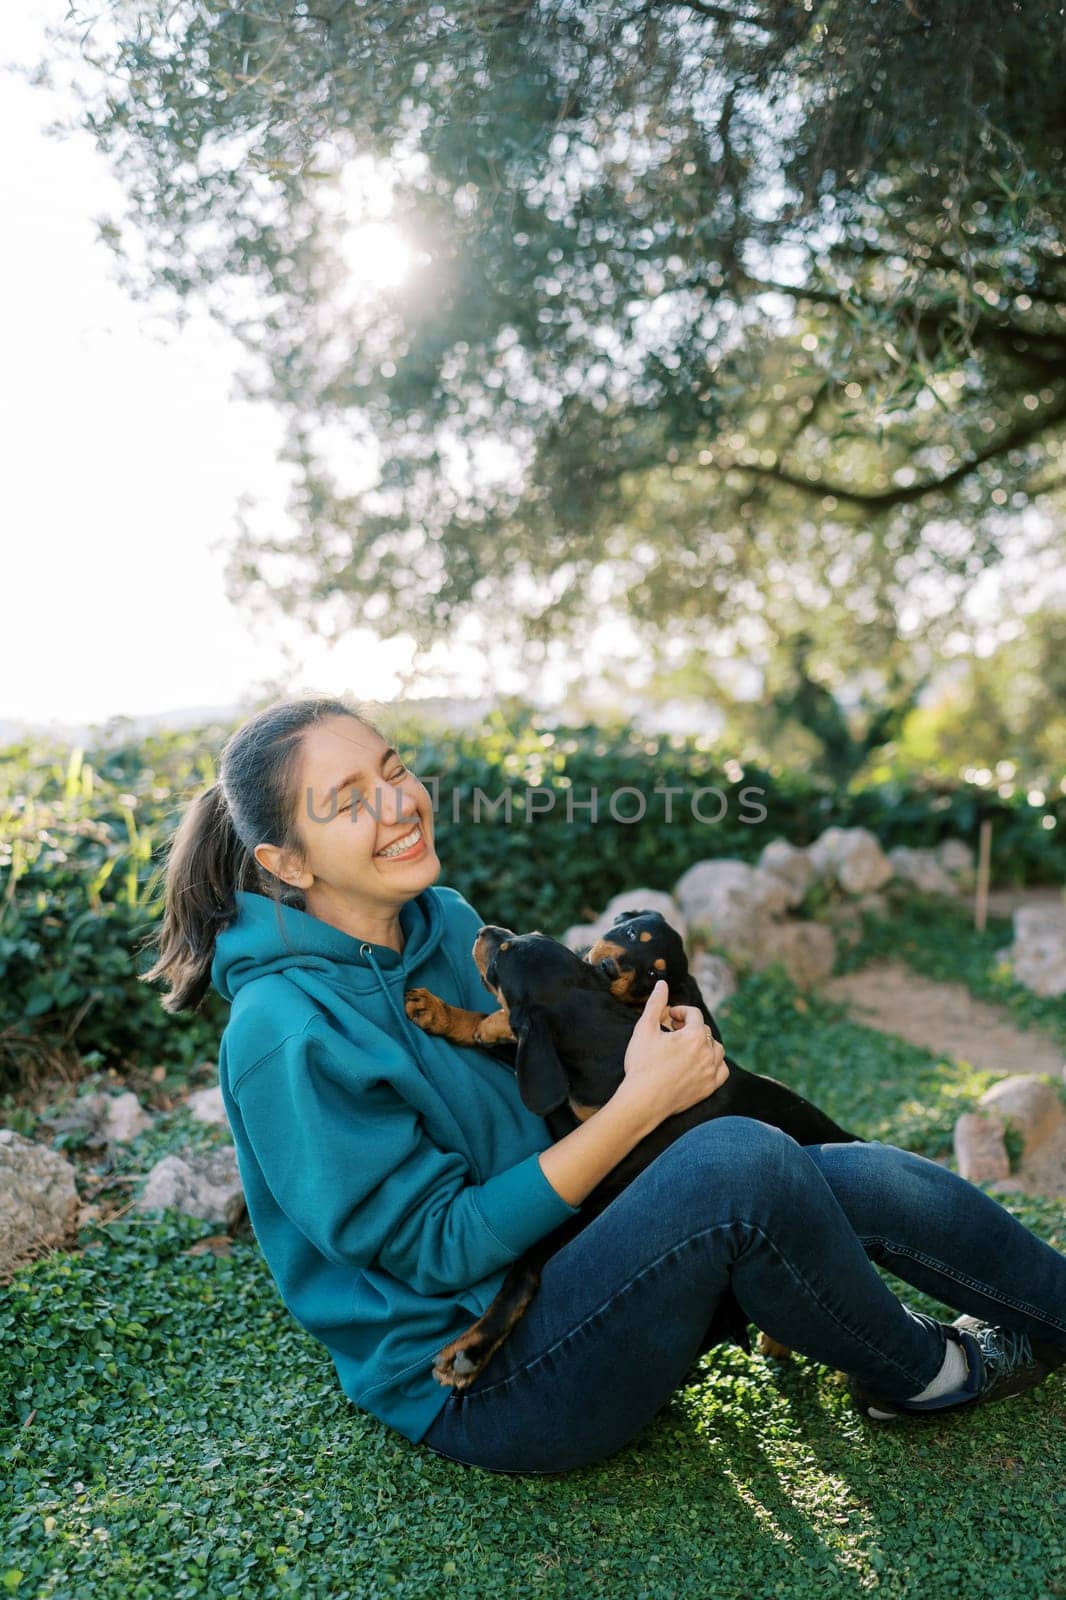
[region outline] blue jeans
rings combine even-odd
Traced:
[[[453,1392],[421,1441],[442,1457],[496,1472],[549,1474],[587,1465],[624,1447],[670,1399],[706,1348],[715,1307],[729,1286],[741,1310],[759,1329],[815,1361],[857,1377],[878,1397],[902,1401],[923,1390],[942,1366],[946,1343],[943,1323],[909,1308],[894,1295],[872,1262],[957,1310],[1066,1347],[1066,1257],[1037,1237],[993,1198],[938,1163],[883,1142],[801,1145],[779,1130],[746,1117],[724,1117],[691,1129],[657,1157],[592,1223],[548,1260],[533,1304],[467,1391]]]

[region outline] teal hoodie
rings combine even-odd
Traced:
[[[481,920],[457,890],[438,884],[422,891],[399,910],[404,952],[356,938],[304,912],[252,892],[237,892],[238,915],[218,936],[210,980],[232,1007],[219,1047],[219,1080],[252,1226],[287,1309],[330,1351],[343,1390],[353,1402],[417,1443],[452,1393],[432,1377],[433,1355],[487,1308],[517,1256],[577,1212],[549,1183],[536,1156],[552,1142],[545,1122],[522,1104],[513,1070],[474,1047],[461,1047],[423,1032],[405,1016],[403,991],[416,984],[456,1005],[487,1013],[495,1009],[471,955]]]

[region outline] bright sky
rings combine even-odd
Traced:
[[[27,85],[9,65],[37,62],[44,48],[43,25],[63,18],[67,0],[27,0],[0,15],[0,146],[7,152],[1,189],[7,248],[0,253],[0,298],[4,369],[0,408],[4,464],[0,482],[0,517],[4,528],[3,625],[0,629],[0,719],[86,722],[184,707],[230,705],[255,692],[350,691],[362,698],[388,699],[404,690],[395,675],[410,663],[409,641],[380,642],[367,630],[353,630],[339,646],[308,638],[280,619],[266,624],[246,617],[225,598],[223,572],[238,496],[247,489],[290,531],[284,508],[289,469],[277,465],[282,421],[268,406],[231,399],[232,375],[248,358],[204,313],[179,332],[147,306],[133,303],[114,281],[112,256],[96,237],[93,216],[124,212],[123,192],[87,132],[59,140],[42,132],[50,121],[71,112],[65,97]],[[440,675],[410,688],[413,694],[478,694],[477,657],[452,647]],[[368,256],[380,263],[389,256],[377,237]]]

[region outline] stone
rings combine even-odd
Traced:
[[[106,1102],[103,1107],[102,1130],[109,1144],[128,1143],[153,1125],[153,1119],[140,1104],[135,1094],[130,1091],[116,1096],[101,1096],[102,1100]]]
[[[822,982],[832,973],[836,958],[836,944],[832,930],[823,923],[808,921],[795,921],[770,925],[757,964],[760,968],[775,960],[780,960],[792,981],[803,987]]]
[[[1004,1140],[1004,1125],[994,1113],[966,1112],[958,1118],[954,1130],[953,1143],[959,1174],[969,1181],[977,1184],[1006,1179],[1010,1176],[1010,1163]]]
[[[153,1119],[140,1104],[135,1094],[128,1091],[115,1096],[100,1091],[75,1098],[58,1117],[46,1119],[56,1132],[68,1132],[83,1129],[88,1133],[87,1145],[90,1149],[104,1144],[111,1145],[130,1142],[153,1124]]]
[[[849,828],[829,827],[807,849],[807,855],[819,878],[829,877],[848,893],[859,894],[880,888],[893,877],[893,868],[873,833],[862,827]]]
[[[0,1129],[0,1274],[6,1276],[18,1262],[71,1241],[76,1226],[79,1204],[74,1167],[64,1156],[9,1129]]]
[[[1027,1156],[1066,1120],[1066,1110],[1056,1090],[1035,1074],[1013,1074],[992,1085],[979,1099],[978,1108],[992,1111],[1003,1123],[1009,1119],[1016,1124],[1024,1138],[1024,1155]]]
[[[691,928],[698,926],[710,941],[727,952],[757,961],[766,941],[772,919],[787,909],[791,891],[788,884],[778,876],[736,860],[706,860],[693,864],[675,885],[674,894]]]
[[[962,840],[954,837],[948,837],[940,842],[935,848],[935,853],[944,869],[954,878],[958,880],[959,887],[970,887],[975,877],[974,852],[970,846]]]
[[[783,879],[789,886],[788,906],[794,907],[800,904],[816,877],[816,872],[805,849],[794,846],[780,837],[772,841],[765,846],[758,860],[758,867]]]
[[[694,954],[690,960],[690,971],[709,1010],[714,1013],[721,1004],[736,992],[737,982],[733,969],[725,959],[712,953],[700,951]]]
[[[924,893],[954,897],[957,893],[956,882],[933,850],[899,846],[889,850],[887,858],[898,880]]]
[[[243,1194],[234,1146],[225,1143],[206,1151],[187,1150],[183,1155],[171,1154],[161,1159],[150,1171],[143,1190],[134,1202],[134,1210],[174,1209],[198,1218],[226,1223]]]
[[[186,1106],[195,1120],[208,1125],[228,1126],[228,1121],[220,1087],[212,1086],[190,1093],[186,1099]]]
[[[1050,906],[1033,905],[1018,907],[1013,916],[1014,940],[1009,953],[1015,979],[1038,995],[1050,998],[1066,994],[1066,904]]]

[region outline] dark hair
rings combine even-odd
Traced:
[[[190,802],[170,842],[164,868],[165,897],[160,929],[150,940],[160,951],[154,966],[139,978],[144,983],[166,978],[171,987],[160,1003],[170,1013],[196,1009],[208,990],[216,936],[237,914],[237,890],[266,894],[280,904],[306,909],[303,891],[285,883],[259,863],[252,852],[264,842],[301,855],[295,824],[298,808],[299,761],[304,737],[311,726],[331,716],[352,716],[373,732],[381,733],[363,708],[342,698],[308,697],[280,701],[256,713],[229,736],[220,755],[218,780]]]

